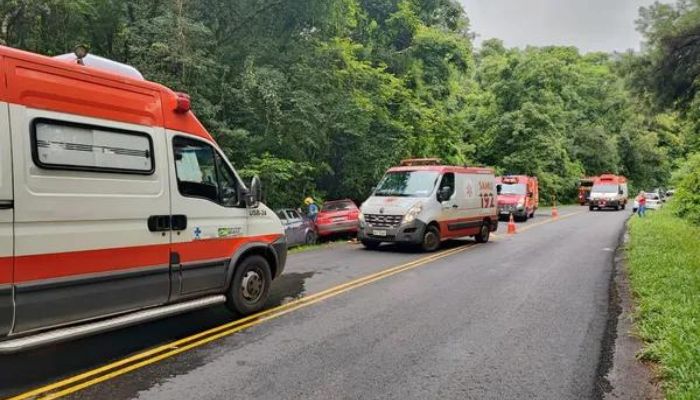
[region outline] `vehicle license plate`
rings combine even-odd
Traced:
[[[387,236],[387,231],[385,230],[373,230],[373,232],[372,232],[374,236],[383,236],[381,237]]]

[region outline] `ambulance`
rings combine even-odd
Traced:
[[[538,181],[536,177],[521,175],[509,175],[496,178],[499,191],[498,198],[498,204],[499,216],[503,218],[507,218],[512,214],[515,220],[522,221],[527,221],[528,218],[533,218],[539,206],[539,200]]]
[[[627,180],[624,176],[620,176],[612,174],[604,174],[596,178],[591,189],[589,201],[589,210],[611,208],[616,210],[625,209],[628,201],[628,189]]]
[[[360,224],[358,238],[367,249],[374,249],[384,242],[411,244],[420,246],[424,251],[436,251],[444,239],[473,236],[477,242],[488,242],[491,233],[497,229],[498,219],[496,204],[496,183],[493,169],[488,168],[453,166],[442,165],[438,159],[409,159],[401,162],[400,166],[390,168],[383,177],[370,197],[362,204],[359,216]]]
[[[134,68],[79,51],[53,59],[0,45],[0,353],[9,353],[114,329],[221,303],[240,314],[251,314],[264,308],[272,281],[282,273],[286,257],[285,235],[277,215],[260,202],[260,181],[256,178],[246,186],[216,143],[190,110],[190,97],[144,79]]]

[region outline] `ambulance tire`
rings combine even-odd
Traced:
[[[226,304],[230,310],[243,315],[251,314],[261,310],[267,301],[272,281],[272,275],[268,261],[263,257],[259,255],[251,255],[242,260],[237,266],[230,286],[226,294],[227,299]]]
[[[422,250],[426,252],[433,252],[437,250],[440,246],[441,242],[439,229],[434,225],[429,225],[425,230],[421,244]]]
[[[477,243],[486,243],[489,241],[490,235],[490,231],[489,224],[485,223],[484,223],[481,228],[479,234],[475,235],[475,239]]]

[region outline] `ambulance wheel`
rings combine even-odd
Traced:
[[[440,244],[440,234],[438,229],[435,225],[431,225],[426,228],[421,245],[422,249],[427,252],[434,252],[439,248]]]
[[[361,242],[364,247],[369,250],[375,250],[380,246],[381,242],[366,240],[362,240]]]
[[[272,278],[269,263],[264,257],[257,255],[252,255],[241,261],[236,268],[232,281],[227,293],[227,300],[226,304],[229,309],[240,314],[245,315],[251,314],[261,310],[264,306],[267,300],[270,289]]]
[[[489,241],[490,235],[490,229],[488,225],[489,224],[483,224],[481,228],[479,233],[475,237],[476,242],[479,243],[485,243]]]
[[[590,205],[589,207],[589,211],[593,211],[594,210],[594,206]]]

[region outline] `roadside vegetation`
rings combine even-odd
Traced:
[[[67,53],[78,43],[90,44],[92,53],[136,66],[147,78],[191,94],[194,109],[243,176],[260,175],[266,187],[267,203],[275,208],[299,206],[303,198],[364,200],[387,167],[406,157],[439,157],[448,163],[490,165],[500,173],[519,173],[539,176],[541,199],[548,204],[555,194],[560,204],[575,199],[578,177],[608,172],[623,174],[639,189],[663,185],[677,164],[691,150],[696,127],[672,98],[681,89],[686,104],[693,104],[694,94],[683,89],[698,64],[692,59],[669,56],[663,29],[679,13],[674,7],[655,5],[641,13],[640,28],[647,36],[649,51],[642,54],[582,54],[575,47],[507,48],[497,39],[486,40],[475,49],[469,19],[458,0],[198,0],[149,1],[77,0],[7,0],[0,3],[0,43],[48,55]],[[693,1],[683,1],[683,8],[694,8]],[[677,69],[666,60],[682,60]],[[683,29],[692,24],[684,16]]]
[[[640,355],[642,359],[658,363],[666,393],[669,399],[700,399],[700,227],[675,216],[670,207],[656,212],[647,212],[648,219],[633,218],[630,224],[629,267],[631,284],[637,304],[636,321],[640,336],[647,343]]]

